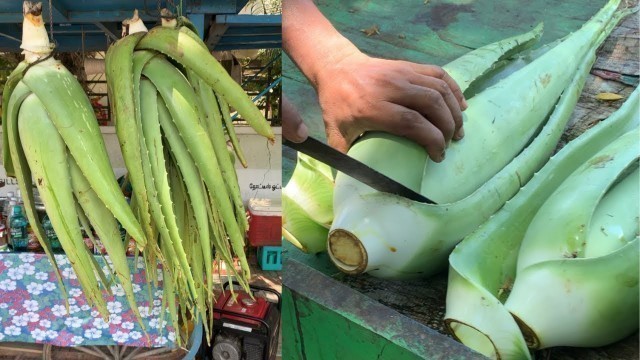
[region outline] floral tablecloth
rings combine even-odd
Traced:
[[[120,285],[112,285],[111,289],[114,296],[107,298],[107,306],[111,315],[108,322],[104,321],[97,311],[89,307],[66,255],[55,255],[68,293],[70,306],[68,313],[51,264],[45,254],[23,253],[0,253],[0,342],[16,342],[47,343],[59,346],[112,345],[116,344],[139,347],[174,347],[175,335],[172,327],[167,324],[168,312],[160,325],[160,316],[162,305],[162,289],[152,288],[150,301],[141,257],[135,264],[133,257],[128,259],[132,274],[133,288],[140,313],[147,330],[148,337],[143,332],[126,300],[124,292]],[[105,273],[110,274],[102,257],[95,257]],[[162,271],[158,272],[158,279],[162,280]]]

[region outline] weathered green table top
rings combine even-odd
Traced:
[[[469,51],[504,38],[528,31],[540,22],[544,22],[544,33],[537,46],[553,41],[577,29],[605,4],[605,0],[586,1],[582,0],[557,1],[553,0],[508,0],[504,1],[490,0],[411,0],[387,1],[377,0],[317,0],[318,7],[337,29],[367,54],[383,58],[408,60],[413,62],[443,65]],[[324,139],[324,129],[315,91],[287,57],[283,60],[284,94],[298,107],[312,135]],[[283,181],[287,182],[295,164],[293,154],[285,150],[283,165]],[[368,36],[362,30],[376,26],[380,34]]]

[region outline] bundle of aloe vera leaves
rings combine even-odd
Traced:
[[[164,295],[163,309],[168,308],[172,325],[178,332],[177,341],[179,345],[188,337],[186,322],[202,322],[208,334],[213,323],[214,283],[212,266],[215,258],[232,265],[237,257],[241,268],[238,272],[230,265],[228,271],[245,288],[250,275],[244,248],[244,235],[248,226],[233,161],[226,143],[231,142],[240,161],[246,166],[229,114],[231,106],[261,135],[273,141],[273,132],[254,104],[214,58],[186,18],[176,17],[148,31],[136,14],[125,22],[130,34],[109,46],[106,56],[106,72],[110,103],[123,156],[133,191],[129,204],[116,181],[93,110],[85,93],[73,75],[54,58],[42,17],[42,5],[24,1],[23,46],[25,58],[12,73],[5,86],[3,100],[3,162],[8,174],[17,177],[24,199],[26,213],[37,237],[57,271],[56,262],[35,210],[32,182],[37,186],[48,215],[89,302],[106,320],[109,316],[105,298],[114,279],[122,286],[132,309],[144,330],[134,297],[125,250],[118,227],[120,222],[143,255],[149,284],[158,284],[157,267],[162,266]],[[111,261],[110,274],[105,274],[83,243],[81,229],[95,229]]]
[[[439,203],[433,206],[376,191],[339,172],[335,180],[329,167],[300,156],[289,184],[284,188],[284,234],[294,245],[309,252],[327,251],[334,264],[345,273],[370,275],[390,279],[426,277],[449,269],[446,322],[451,333],[463,343],[490,357],[504,359],[530,358],[530,350],[558,346],[598,346],[618,341],[638,329],[638,262],[637,177],[638,155],[638,91],[634,92],[618,112],[575,140],[550,159],[576,105],[597,50],[621,19],[636,9],[617,10],[621,1],[610,1],[576,32],[534,50],[526,50],[540,36],[541,28],[475,50],[443,66],[464,90],[470,107],[464,113],[466,139],[450,144],[445,162],[432,163],[423,149],[403,138],[381,133],[366,133],[349,151],[349,155]],[[315,184],[302,198],[297,193]]]

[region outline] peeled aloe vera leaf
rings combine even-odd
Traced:
[[[298,161],[291,179],[283,191],[283,236],[303,251],[313,253],[326,250],[326,241],[328,232],[324,227],[330,227],[333,219],[332,202],[334,182],[330,167],[298,152]],[[373,138],[377,140],[376,147],[383,150],[372,154],[369,159],[366,152],[359,153],[360,160],[377,170],[419,192],[423,173],[404,171],[408,163],[424,164],[428,156],[423,149],[408,141],[397,141],[397,137],[381,133],[369,133],[363,139]],[[445,70],[457,81],[463,91],[472,83],[490,71],[496,63],[518,51],[525,49],[539,38],[543,27],[540,25],[532,31],[496,42],[475,50],[444,66]],[[395,161],[401,152],[404,161]],[[324,175],[315,177],[316,173]]]
[[[448,146],[446,161],[438,164],[427,161],[422,163],[405,161],[404,171],[408,173],[423,170],[421,192],[439,204],[431,205],[411,201],[394,195],[378,192],[340,173],[336,177],[334,200],[335,217],[329,236],[328,247],[329,255],[338,268],[348,273],[368,272],[374,276],[390,278],[425,277],[441,270],[455,244],[469,234],[503,206],[546,162],[553,151],[574,106],[557,106],[561,95],[580,91],[581,87],[574,80],[577,73],[584,77],[589,70],[581,66],[587,58],[591,60],[605,32],[609,30],[618,1],[610,1],[603,9],[581,28],[542,56],[483,92],[468,100],[469,107],[466,111],[465,138]],[[364,153],[383,164],[397,162],[401,152],[379,151],[376,135],[365,135],[363,140],[355,144],[348,153],[357,159]],[[567,63],[558,63],[557,59],[565,55],[577,71],[567,71]],[[398,138],[397,143],[409,143],[407,139]],[[414,174],[402,175],[411,179]]]
[[[638,202],[638,160],[640,156],[640,149],[637,145],[640,130],[636,129],[627,133],[598,153],[573,173],[547,200],[530,223],[521,245],[518,257],[516,279],[505,306],[516,318],[531,347],[540,348],[555,346],[602,346],[621,339],[638,328],[638,233],[637,212],[631,212]],[[598,237],[590,237],[589,227],[594,215],[599,216],[597,209],[600,205],[610,208],[604,212],[612,216],[616,213],[616,208],[622,208],[621,215],[616,219],[619,224],[631,223],[631,230],[622,235],[623,242],[610,253],[596,253],[586,258],[584,250],[590,242],[604,240]]]
[[[333,176],[331,168],[327,165],[299,152],[298,154],[297,164],[290,180],[283,190],[282,195],[283,217],[283,234],[284,238],[303,251],[309,253],[316,253],[326,250],[326,241],[333,217]]]
[[[509,294],[516,276],[516,261],[520,244],[532,219],[547,198],[568,176],[597,152],[633,127],[637,127],[640,121],[637,115],[640,110],[640,90],[636,89],[627,102],[607,119],[595,126],[567,145],[555,155],[549,161],[531,180],[488,221],[457,245],[449,257],[450,265],[446,307],[445,322],[452,333],[466,345],[492,358],[529,358],[525,342],[516,323],[502,304]]]

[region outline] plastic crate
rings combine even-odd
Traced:
[[[248,235],[249,243],[253,246],[257,247],[264,246],[279,246],[282,244],[281,235],[282,220],[281,199],[250,199],[248,203],[249,226]]]
[[[267,271],[273,271],[282,269],[282,246],[264,246],[262,247],[258,247],[257,254],[258,262],[262,270]]]

